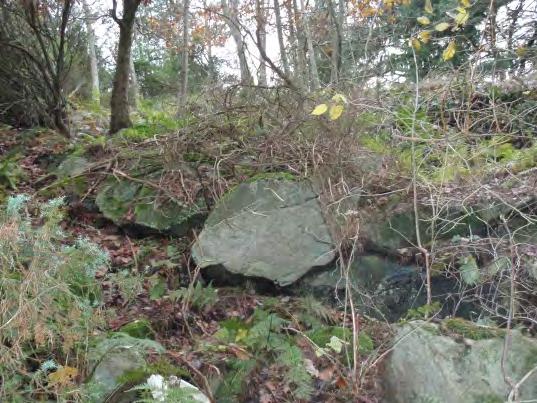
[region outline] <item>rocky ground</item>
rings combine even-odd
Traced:
[[[534,185],[536,172],[533,168],[516,173],[490,172],[488,179],[457,181],[441,187],[433,199],[424,192],[418,197],[421,244],[429,250],[427,257],[417,245],[415,210],[408,190],[397,179],[382,187],[380,179],[392,176],[381,169],[368,171],[369,187],[347,186],[324,181],[328,168],[306,176],[300,157],[269,138],[255,140],[259,154],[251,154],[252,144],[239,146],[233,137],[205,140],[189,135],[190,127],[176,134],[135,139],[139,132],[125,131],[110,139],[102,135],[95,115],[79,115],[80,134],[75,140],[67,140],[48,130],[18,131],[8,127],[0,129],[0,198],[17,193],[30,194],[36,202],[60,195],[67,198],[68,218],[61,223],[72,238],[87,237],[109,253],[111,264],[98,270],[96,279],[102,289],[105,325],[100,328],[101,341],[94,346],[93,361],[79,371],[85,375],[62,386],[84,385],[93,401],[134,401],[132,387],[154,375],[173,376],[196,385],[201,391],[197,398],[221,402],[265,402],[304,401],[319,402],[498,401],[535,398],[537,347],[531,335],[536,315],[533,292],[537,276]],[[494,294],[507,299],[512,265],[516,266],[520,308],[508,315]],[[427,306],[426,273],[432,274],[431,291],[434,303]],[[515,322],[521,330],[510,331]]]

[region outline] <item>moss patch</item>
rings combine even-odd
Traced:
[[[450,318],[452,319],[447,319],[442,322],[441,327],[442,332],[449,335],[452,334],[456,334],[468,339],[477,340],[487,339],[501,337],[505,334],[504,330],[496,328],[480,326],[466,320],[459,318]]]

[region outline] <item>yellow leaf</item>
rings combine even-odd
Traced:
[[[524,57],[525,56],[527,52],[527,48],[522,46],[520,47],[518,47],[515,51],[516,55],[520,58]]]
[[[344,109],[343,105],[339,104],[335,104],[337,105],[332,105],[330,108],[329,114],[330,120],[336,120],[340,117],[344,110]]]
[[[247,339],[246,338],[248,334],[248,330],[246,329],[239,329],[236,336],[235,341],[237,343],[245,339]]]
[[[424,8],[424,11],[429,14],[431,14],[433,13],[433,9],[432,5],[431,0],[426,0]]]
[[[337,93],[332,98],[333,101],[339,103],[347,103],[347,99],[346,98],[343,94]]]
[[[416,38],[412,38],[410,41],[410,45],[417,51],[419,51],[421,49],[421,45],[420,41]]]
[[[328,106],[325,104],[319,104],[321,105],[317,105],[311,113],[311,115],[313,115],[318,116],[323,114],[328,110]]]
[[[422,43],[426,44],[430,41],[431,37],[431,32],[429,31],[423,31],[418,34],[418,36],[419,38]]]
[[[422,25],[429,25],[430,23],[430,21],[428,17],[424,16],[421,16],[417,18],[418,23],[420,23]]]
[[[462,7],[467,8],[471,7],[471,5],[470,0],[459,0]]]
[[[446,61],[447,61],[453,58],[456,52],[456,45],[454,41],[451,41],[443,52],[443,60]]]
[[[439,32],[442,32],[446,30],[450,27],[450,24],[446,22],[441,22],[443,23],[440,23],[435,26],[435,30]]]
[[[50,383],[54,385],[61,386],[65,386],[73,383],[78,374],[77,368],[67,366],[63,366],[59,368],[54,372],[49,374],[48,377]]]
[[[455,21],[458,26],[461,26],[465,24],[468,21],[469,15],[465,8],[459,7],[457,9],[458,13],[454,18]]]

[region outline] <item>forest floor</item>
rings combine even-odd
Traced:
[[[157,231],[146,232],[118,225],[104,217],[95,204],[96,193],[103,182],[112,177],[133,178],[189,203],[202,193],[207,208],[238,183],[261,174],[277,172],[318,179],[322,188],[321,204],[338,209],[339,203],[361,194],[367,197],[362,210],[376,214],[389,204],[412,205],[412,182],[411,149],[421,158],[416,201],[422,207],[439,211],[462,210],[480,205],[487,211],[513,211],[530,225],[535,219],[517,209],[529,200],[533,210],[537,175],[537,148],[531,141],[519,148],[511,138],[472,140],[455,130],[450,139],[423,117],[424,141],[413,148],[409,146],[405,108],[387,124],[383,110],[375,115],[356,110],[337,122],[313,118],[304,112],[298,118],[291,106],[261,98],[252,103],[221,107],[221,112],[181,118],[158,109],[142,108],[134,127],[110,137],[106,132],[107,112],[82,106],[72,114],[74,138],[66,139],[50,129],[17,130],[0,126],[0,202],[17,193],[32,196],[31,212],[39,202],[65,196],[64,244],[86,237],[108,253],[110,264],[97,272],[95,279],[103,293],[99,313],[106,321],[95,330],[96,338],[126,331],[159,341],[166,349],[165,357],[153,355],[149,372],[182,377],[198,386],[208,397],[219,402],[383,402],[383,360],[394,343],[391,325],[356,312],[334,292],[333,304],[277,287],[262,290],[249,280],[237,287],[208,284],[192,260],[190,250],[199,228],[181,237]],[[507,250],[510,245],[491,236],[474,242],[471,237],[459,243],[447,239],[444,252],[441,243],[431,246],[440,262],[444,253],[454,265],[442,269],[462,282],[456,257],[486,254],[493,242]],[[341,247],[357,244],[356,222],[350,213],[337,234]],[[58,171],[60,163],[72,157],[84,157],[89,164],[62,177]],[[64,385],[68,394],[83,384],[90,369],[79,363],[76,382]],[[516,247],[522,257],[537,257],[537,245],[523,242]],[[52,351],[42,351],[32,359],[39,362],[56,354]],[[402,139],[385,135],[395,127],[406,135]],[[409,259],[418,261],[419,250],[412,250]],[[44,395],[50,398],[55,392],[43,385]],[[145,170],[161,175],[147,180]],[[58,362],[68,362],[68,357],[56,356]],[[414,313],[431,314],[418,308]]]
[[[126,324],[140,324],[145,336],[153,338],[167,348],[166,362],[173,365],[178,373],[198,385],[206,394],[220,401],[269,402],[300,401],[323,402],[381,402],[382,388],[379,379],[383,352],[388,348],[391,335],[387,325],[357,314],[355,325],[365,346],[358,355],[360,362],[352,364],[352,353],[346,344],[331,353],[321,347],[328,343],[332,334],[342,335],[336,328],[352,329],[352,318],[340,308],[323,304],[312,298],[296,296],[276,289],[260,294],[252,287],[232,287],[214,288],[206,283],[202,289],[195,286],[200,280],[199,272],[190,260],[190,246],[193,241],[193,233],[180,239],[161,234],[134,236],[104,218],[99,212],[85,207],[84,200],[71,200],[68,196],[67,215],[61,226],[68,236],[64,243],[70,243],[79,237],[87,238],[107,252],[112,264],[97,273],[96,279],[103,291],[103,309],[107,325],[98,330],[104,334],[122,330]],[[20,131],[5,127],[0,129],[0,151],[5,157],[0,168],[0,179],[5,197],[12,194],[28,194],[37,202],[65,194],[65,188],[54,186],[55,177],[50,175],[49,166],[76,148],[76,140],[64,140],[48,128]],[[280,361],[289,340],[302,351],[299,357],[312,381],[299,386],[305,376],[294,373],[287,363]],[[262,323],[267,314],[270,318],[267,338],[274,331],[275,345],[248,339],[244,331]],[[174,297],[173,290],[193,290],[193,299],[187,301]],[[83,198],[92,198],[95,188],[91,183]],[[93,121],[89,123],[95,137],[101,135]],[[230,333],[223,339],[218,333],[223,327]],[[162,358],[154,356],[155,364]]]

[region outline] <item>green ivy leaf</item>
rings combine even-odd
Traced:
[[[166,283],[164,279],[159,278],[152,282],[152,287],[149,293],[150,299],[153,300],[157,300],[161,298],[165,295],[166,289]]]
[[[459,269],[460,271],[463,282],[468,285],[476,285],[480,279],[480,275],[479,268],[474,257],[470,255],[462,258],[458,261],[461,265]]]

